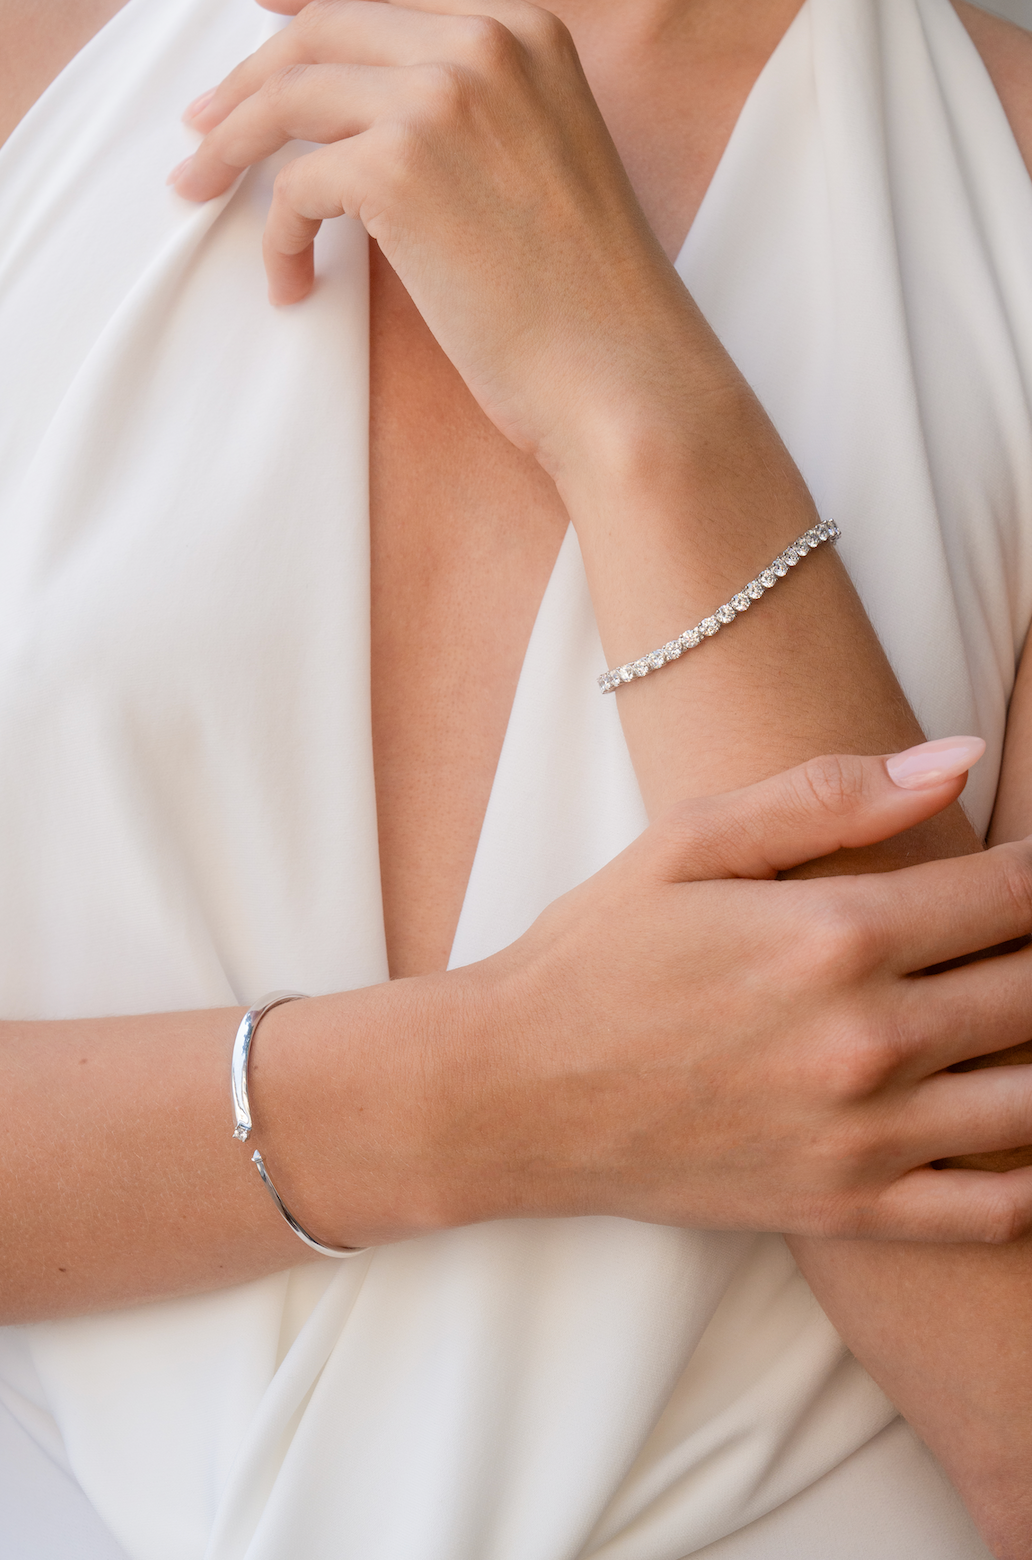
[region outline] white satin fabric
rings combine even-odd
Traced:
[[[9,1016],[80,1015],[228,1004],[280,985],[322,992],[385,980],[368,709],[367,280],[363,231],[338,221],[319,238],[319,289],[295,310],[267,307],[258,245],[272,169],[255,169],[230,196],[197,210],[164,189],[164,172],[188,150],[180,109],[257,43],[268,23],[244,0],[133,0],[56,81],[0,154],[0,746],[0,1009]],[[814,1303],[780,1239],[588,1220],[498,1223],[400,1244],[350,1263],[309,1266],[211,1296],[0,1333],[0,1395],[18,1426],[69,1472],[130,1560],[684,1560],[828,1560],[979,1560],[985,1553],[952,1494]],[[844,527],[842,549],[899,675],[931,735],[980,731],[989,749],[969,788],[972,817],[987,823],[1015,663],[1031,616],[1032,189],[989,79],[946,0],[809,0],[753,91],[678,263],[685,279],[771,412],[819,501]],[[645,822],[614,706],[593,684],[604,663],[574,537],[565,542],[529,645],[453,951],[453,965],[491,953],[628,842]],[[41,1536],[32,1560],[101,1555],[104,1537]]]

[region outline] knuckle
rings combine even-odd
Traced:
[[[481,68],[490,71],[511,66],[520,52],[518,41],[510,30],[494,17],[482,15],[463,18],[461,24],[465,51]]]
[[[539,7],[529,7],[527,17],[521,24],[521,30],[530,46],[537,51],[549,53],[562,53],[573,49],[572,38],[569,30],[561,20],[551,12]]]
[[[851,1029],[838,1055],[834,1092],[840,1100],[854,1103],[868,1100],[881,1092],[897,1072],[899,1064],[899,1051],[881,1030],[874,1030],[861,1023]],[[864,1146],[865,1153],[870,1151],[870,1144],[865,1139]]]
[[[878,1092],[895,1080],[919,1048],[919,1037],[915,1026],[906,1016],[891,1008],[887,1010],[881,1005],[876,1017],[869,1015],[858,1027],[855,1049],[857,1066],[862,1069],[868,1093]]]
[[[814,805],[836,819],[850,814],[864,801],[866,790],[866,770],[863,761],[855,755],[821,755],[805,763],[796,773],[804,804],[809,812]]]
[[[459,64],[452,62],[437,62],[420,67],[424,110],[435,123],[447,125],[466,118],[473,96],[473,84],[468,71]]]
[[[880,953],[880,940],[877,927],[856,893],[851,879],[824,879],[813,899],[810,921],[805,937],[805,952],[818,975],[837,984],[854,984],[869,973]]]

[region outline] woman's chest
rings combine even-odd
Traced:
[[[0,0],[0,145],[5,141],[31,106],[70,60],[124,4],[127,0]]]
[[[372,251],[370,485],[373,741],[384,905],[392,974],[409,974],[446,965],[530,632],[568,523],[552,482],[489,424],[423,324],[400,284],[374,246]]]

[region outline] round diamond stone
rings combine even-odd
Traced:
[[[838,539],[842,535],[841,530],[837,523],[833,520],[828,520],[827,525],[829,539],[834,540]]]
[[[758,583],[765,589],[771,589],[776,583],[778,575],[773,568],[768,568],[760,572],[758,579]]]
[[[728,624],[734,621],[736,615],[734,606],[728,602],[718,607],[714,615],[721,624]]]
[[[764,585],[757,579],[748,583],[743,592],[753,601],[760,599],[764,592]]]
[[[730,604],[738,614],[748,610],[751,604],[751,600],[748,594],[741,592],[731,598]]]
[[[818,538],[822,543],[829,539],[830,534],[826,525],[821,522],[815,529]]]
[[[632,664],[632,671],[634,675],[640,678],[646,676],[651,668],[646,658],[641,658]]]
[[[680,637],[682,648],[686,650],[694,648],[701,642],[702,633],[700,627],[693,627],[684,631]]]
[[[633,664],[629,663],[618,669],[618,675],[623,683],[629,683],[634,680],[635,673]]]
[[[650,668],[654,670],[662,667],[665,661],[664,651],[661,648],[649,653],[645,658],[648,663]]]
[[[774,561],[771,567],[774,574],[779,577],[784,577],[788,571],[788,565],[784,558],[780,557]]]
[[[806,556],[811,548],[804,537],[797,540],[793,545],[793,549],[801,557]]]
[[[671,661],[677,658],[681,655],[683,647],[679,639],[668,642],[663,648],[663,653],[666,661]]]
[[[787,547],[781,556],[785,563],[793,567],[799,562],[800,554],[794,546]]]
[[[710,637],[719,631],[720,623],[717,616],[710,616],[702,620],[698,626],[699,632],[706,637]]]

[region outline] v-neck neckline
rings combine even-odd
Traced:
[[[478,835],[470,871],[465,888],[448,957],[448,969],[453,966],[466,921],[471,892],[485,840],[485,831],[506,782],[514,712],[526,697],[526,683],[532,647],[538,638],[543,616],[559,584],[561,569],[569,576],[567,554],[573,540],[568,532],[564,536],[544,590],[524,653],[508,718]],[[703,231],[711,201],[719,198],[720,188],[734,162],[739,142],[751,132],[750,106],[784,56],[793,46],[795,36],[805,24],[811,0],[804,0],[758,75],[742,106],[683,243],[673,263],[679,274],[683,275],[694,234]]]

